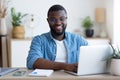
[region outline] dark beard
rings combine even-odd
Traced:
[[[50,28],[51,30],[52,35],[56,36],[60,36],[64,34],[65,32],[66,27],[64,27],[62,31],[63,32],[57,32],[52,28]]]

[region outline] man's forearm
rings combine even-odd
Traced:
[[[65,70],[65,67],[69,64],[59,62],[55,62],[43,59],[38,59],[35,63],[33,67],[35,68],[44,69],[48,69],[59,70],[63,70],[61,69]]]

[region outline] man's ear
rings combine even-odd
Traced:
[[[66,19],[68,18],[67,16]]]
[[[46,18],[47,22],[49,22],[48,18]]]

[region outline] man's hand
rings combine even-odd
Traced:
[[[78,64],[77,63],[75,64],[66,64],[64,68],[64,70],[69,71],[76,72],[77,73]]]

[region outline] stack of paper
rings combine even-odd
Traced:
[[[32,76],[50,76],[53,72],[53,70],[48,69],[50,70],[46,69],[36,69],[27,75]]]
[[[18,70],[20,68],[1,68],[0,66],[0,76],[2,76],[14,71]]]

